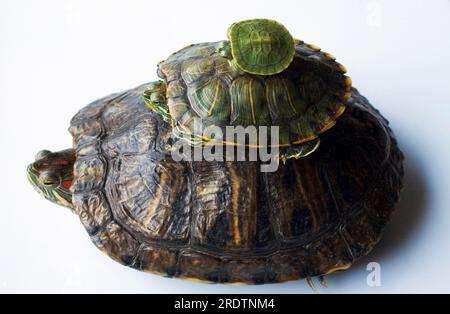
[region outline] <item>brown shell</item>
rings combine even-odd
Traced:
[[[257,283],[278,282],[327,274],[350,266],[355,260],[369,252],[378,241],[398,198],[403,174],[403,157],[385,119],[354,88],[346,110],[335,127],[321,137],[322,143],[318,151],[307,157],[297,160],[290,160],[273,173],[260,173],[258,162],[174,162],[167,151],[172,143],[170,127],[157,115],[144,106],[141,96],[146,84],[135,89],[101,99],[81,110],[73,119],[70,130],[74,137],[77,159],[75,164],[74,201],[75,210],[96,246],[120,263],[142,270],[171,276],[217,282],[234,282]]]

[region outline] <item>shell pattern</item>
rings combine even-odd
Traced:
[[[229,125],[280,126],[280,146],[284,147],[313,140],[334,125],[336,120],[344,112],[346,99],[350,96],[351,79],[344,75],[346,69],[334,60],[332,55],[321,52],[319,48],[297,40],[295,44],[295,56],[289,67],[280,74],[265,76],[254,75],[244,72],[233,66],[231,61],[221,55],[221,49],[227,42],[206,43],[189,46],[173,54],[166,60],[159,64],[158,74],[163,79],[155,98],[164,99],[177,133],[180,137],[189,139],[193,137],[202,143],[213,139],[203,137],[202,132],[210,125],[223,127]],[[202,127],[199,131],[195,125],[196,119],[201,119]],[[150,89],[150,94],[156,90]],[[148,103],[152,107],[150,99]]]
[[[286,69],[292,61],[294,54],[294,41],[288,30],[281,24],[273,20],[261,19],[253,19],[235,23],[230,26],[228,30],[228,37],[230,41],[230,46],[236,66],[248,73],[260,75],[271,75],[279,73]]]

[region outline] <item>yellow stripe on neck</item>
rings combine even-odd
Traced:
[[[57,191],[53,190],[52,193],[59,202],[63,205],[68,207],[73,208],[73,207],[72,203],[70,203],[56,192]]]

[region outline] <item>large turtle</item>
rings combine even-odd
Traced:
[[[379,239],[398,199],[403,173],[403,158],[386,120],[353,88],[346,104],[347,108],[334,127],[322,135],[322,144],[318,150],[304,158],[287,160],[276,172],[259,172],[259,162],[242,162],[174,161],[169,152],[173,142],[171,127],[163,118],[146,107],[142,95],[149,85],[145,85],[95,101],[83,109],[72,119],[70,130],[74,140],[74,148],[59,152],[41,151],[28,169],[28,176],[34,187],[47,199],[70,208],[76,213],[97,247],[118,262],[137,269],[169,276],[224,283],[272,283],[324,275],[349,268],[358,258],[370,252]]]
[[[160,113],[172,124],[176,135],[194,145],[209,144],[219,142],[228,145],[241,145],[238,141],[212,137],[205,132],[209,126],[225,127],[230,126],[279,126],[279,141],[275,146],[281,147],[281,158],[303,157],[311,153],[319,146],[319,135],[334,126],[336,120],[344,111],[345,103],[350,95],[351,79],[344,75],[346,68],[335,61],[335,57],[328,53],[321,52],[318,47],[293,38],[284,26],[273,20],[261,19],[254,19],[235,23],[228,30],[228,40],[217,42],[191,45],[176,52],[158,65],[158,74],[161,79],[150,84],[146,92],[146,103],[153,110]],[[269,145],[265,142],[259,142],[259,146]]]

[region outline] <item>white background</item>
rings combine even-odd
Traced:
[[[232,286],[201,284],[165,278],[132,270],[115,263],[95,248],[76,216],[64,208],[52,204],[40,197],[27,182],[25,168],[39,149],[60,150],[71,146],[71,138],[67,130],[71,117],[86,104],[110,93],[127,89],[156,78],[155,69],[157,62],[187,44],[225,39],[227,27],[234,21],[256,17],[273,18],[283,23],[296,37],[317,45],[336,56],[347,68],[355,86],[376,105],[389,120],[407,157],[405,187],[398,209],[379,246],[349,270],[328,277],[330,288],[318,290],[322,293],[449,292],[450,264],[450,91],[450,2],[446,0],[422,1],[279,1],[210,1],[77,1],[46,0],[36,1],[1,0],[0,6],[0,169],[0,292],[137,292],[160,293],[311,293],[304,281],[260,286]],[[381,287],[369,287],[366,283],[366,265],[372,260],[381,264]]]

